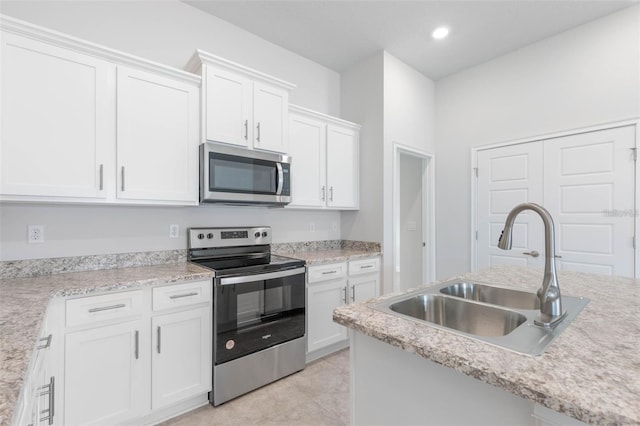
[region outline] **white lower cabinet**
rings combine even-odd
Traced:
[[[333,321],[333,310],[338,307],[350,303],[357,302],[378,296],[380,285],[380,257],[370,258],[338,263],[313,266],[308,267],[307,281],[307,362],[318,358],[346,346],[348,342],[348,332],[347,328],[338,324]]]
[[[211,389],[211,282],[207,280],[75,299],[66,300],[66,329],[64,353],[64,425],[148,424],[163,420],[189,408],[190,399],[199,398],[206,402],[206,393]]]
[[[148,372],[149,360],[149,351],[140,348],[148,347],[148,332],[144,320],[138,320],[66,334],[65,347],[65,397],[65,424],[72,425],[116,424],[129,419],[146,415],[148,392],[146,388],[149,382]]]

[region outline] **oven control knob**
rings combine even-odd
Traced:
[[[214,237],[213,233],[208,233],[207,236],[208,239],[212,239]]]
[[[204,239],[204,235],[205,234],[201,233],[199,234],[198,234],[197,238],[200,239]]]
[[[263,231],[262,233],[262,237],[267,237],[267,235],[268,235],[266,231]]]
[[[256,239],[260,237],[260,232],[255,232],[254,236]]]

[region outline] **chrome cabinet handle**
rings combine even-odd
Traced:
[[[245,134],[244,136],[245,140],[248,140],[248,120],[245,120],[244,125],[245,130]]]
[[[104,184],[103,175],[104,168],[103,164],[100,164],[99,169],[99,190],[103,191],[103,182]]]
[[[336,270],[332,270],[330,271],[326,271],[322,272],[322,275],[326,275],[338,273],[337,272]]]
[[[326,199],[326,186],[323,185],[321,189],[322,193],[322,201],[325,201]]]
[[[353,286],[351,287],[352,293],[352,302],[355,302],[355,287]]]
[[[366,269],[371,268],[374,266],[372,265],[363,265],[359,267],[361,268],[359,269]]]
[[[139,332],[137,329],[135,332],[135,359],[139,359]]]
[[[344,293],[343,301],[346,305],[347,303],[347,288],[346,285],[343,289]]]
[[[534,257],[534,258],[539,256],[539,252],[535,250],[530,251],[532,252],[523,252],[524,255],[528,255]]]
[[[49,336],[39,339],[39,341],[45,341],[46,343],[37,346],[36,349],[40,350],[41,349],[45,349],[49,347],[50,347],[51,342],[52,338],[52,334],[47,335]]]
[[[189,293],[177,295],[174,295],[170,296],[170,299],[175,299],[187,297],[194,296],[198,295],[198,292],[191,292]]]
[[[157,328],[157,353],[160,354],[161,352],[161,328],[159,325]]]
[[[40,411],[40,414],[46,414],[48,415],[39,419],[40,422],[47,420],[49,425],[53,424],[54,413],[55,395],[55,379],[53,375],[50,379],[49,384],[39,387],[38,390],[44,391],[38,395],[43,396],[48,395],[48,401],[49,405],[48,408]]]
[[[103,311],[116,309],[125,307],[127,305],[123,304],[118,304],[114,305],[94,308],[88,310],[89,313],[93,313]]]
[[[124,192],[125,190],[125,168],[126,167],[122,166],[121,171],[121,191]]]
[[[333,201],[333,186],[331,186],[329,190],[330,194],[329,199],[329,201]]]
[[[260,142],[260,124],[258,121],[257,126],[257,136],[256,138],[257,142]]]

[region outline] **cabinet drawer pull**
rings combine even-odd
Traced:
[[[161,328],[159,325],[157,328],[157,353],[160,354],[161,352]]]
[[[103,174],[104,168],[103,164],[100,164],[99,171],[99,190],[103,191]]]
[[[329,199],[329,201],[333,201],[333,186],[331,186],[329,190],[330,194]]]
[[[244,125],[245,130],[245,134],[244,136],[245,140],[248,140],[248,120],[245,120]]]
[[[361,268],[359,269],[366,269],[371,268],[374,266],[372,265],[363,265],[359,267]]]
[[[326,201],[326,186],[323,185],[321,189],[322,193],[322,201]]]
[[[322,275],[326,275],[338,273],[337,272],[336,270],[332,270],[330,271],[326,271],[322,272]]]
[[[118,304],[114,305],[94,308],[88,310],[89,313],[93,313],[103,311],[117,309],[122,308],[126,306],[125,304]]]
[[[351,286],[352,294],[352,302],[355,302],[355,286]]]
[[[344,294],[343,301],[346,305],[347,303],[347,288],[346,285],[343,289]]]
[[[49,334],[47,337],[39,339],[39,341],[43,341],[47,342],[43,344],[37,346],[36,349],[40,350],[41,349],[45,349],[49,347],[51,343],[52,338],[52,334]]]
[[[197,296],[198,294],[198,292],[191,292],[186,294],[174,295],[170,296],[170,299],[175,299],[187,297],[193,296]]]
[[[256,138],[257,142],[260,142],[260,124],[258,121],[257,126],[257,136]]]
[[[124,192],[125,190],[125,168],[126,167],[122,166],[121,171],[121,191]]]
[[[135,359],[139,359],[139,332],[137,329],[135,332]]]

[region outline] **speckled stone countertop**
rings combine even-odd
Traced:
[[[301,243],[287,243],[273,244],[272,249],[274,253],[299,259],[304,260],[308,266],[320,264],[335,263],[382,255],[379,243],[342,240],[336,240],[334,241],[305,242]]]
[[[590,424],[640,424],[640,280],[583,273],[561,272],[558,280],[563,295],[588,297],[591,301],[572,323],[556,338],[541,356],[531,357],[509,351],[396,316],[371,309],[376,302],[395,295],[386,295],[372,300],[340,307],[334,311],[334,321],[360,332],[492,385],[502,388],[518,396]],[[543,270],[512,267],[498,267],[490,270],[462,275],[460,278],[535,290],[541,285]]]
[[[0,279],[0,426],[9,425],[29,364],[31,355],[36,343],[48,304],[52,298],[95,294],[107,291],[118,291],[141,288],[158,284],[207,279],[213,275],[211,271],[190,263],[183,262],[162,265],[101,270],[86,272],[77,272],[51,275],[29,278]]]

